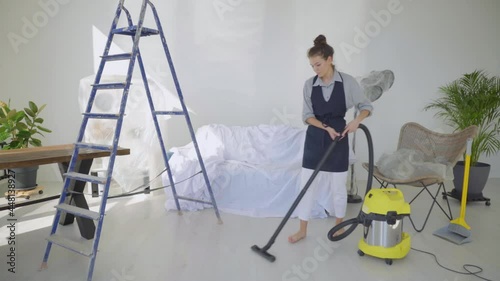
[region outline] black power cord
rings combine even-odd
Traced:
[[[108,196],[107,199],[112,199],[131,196],[139,194],[147,194],[153,191],[154,191],[166,188],[171,186],[172,185],[168,185],[159,187],[153,189],[149,189],[151,182],[153,181],[164,173],[168,169],[164,169],[163,171],[159,173],[156,177],[151,180],[146,184],[139,186],[128,192],[113,196]],[[173,184],[176,184],[181,183],[190,179],[197,175],[202,173],[202,171],[198,171],[198,172],[185,179],[182,180]],[[81,192],[69,191],[66,193],[71,194],[85,195],[85,194]],[[137,192],[133,192],[141,188],[145,188],[142,190]]]
[[[126,193],[121,194],[123,195],[126,194],[130,194],[139,189],[143,188],[145,189],[144,192],[137,193],[133,193],[135,194],[146,193],[147,192],[149,187],[150,187],[151,182],[152,182],[158,178],[160,176],[166,171],[167,171],[167,168],[164,169],[164,170],[160,172],[160,173],[147,183],[147,185],[144,184],[135,188],[132,190]],[[108,197],[108,199],[110,198],[112,197]],[[119,196],[118,194],[117,196]]]
[[[444,269],[458,274],[467,275],[472,275],[483,280],[489,281],[493,280],[482,277],[478,275],[476,275],[484,271],[483,270],[482,268],[478,266],[470,264],[465,264],[464,263],[463,268],[466,272],[457,271],[446,267],[440,264],[438,260],[436,255],[432,253],[417,249],[412,247],[411,249],[415,251],[427,254],[433,256],[436,262],[440,267]],[[476,271],[472,271],[467,268],[471,268],[476,269]]]
[[[157,178],[167,170],[168,169],[163,170],[163,171],[150,181],[148,182],[148,186],[142,185],[128,192],[118,195],[112,196],[108,196],[108,199],[112,199],[124,197],[132,196],[134,195],[147,193],[158,190],[166,188],[172,186],[170,185],[162,186],[157,188],[151,189],[146,189],[149,188],[149,184]],[[190,179],[197,175],[202,173],[202,171],[200,171],[185,179],[178,182],[174,183],[175,184],[181,183]],[[133,191],[135,191],[142,188],[146,188],[144,190],[136,192]]]

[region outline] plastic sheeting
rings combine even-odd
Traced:
[[[453,173],[452,168],[449,164],[442,161],[442,159],[433,159],[426,157],[423,152],[409,149],[400,149],[392,153],[384,153],[377,162],[377,167],[383,175],[389,178],[400,180],[405,180],[422,177],[438,177],[447,180],[453,180]]]
[[[162,170],[164,166],[162,156],[157,137],[142,79],[133,79],[128,98],[124,121],[122,127],[119,146],[130,149],[130,155],[116,157],[113,175],[113,179],[121,186],[123,190],[128,191],[142,185],[148,178],[152,178]],[[112,145],[116,120],[90,119],[84,137],[85,142]],[[92,112],[99,113],[118,113],[123,90],[98,90]],[[168,91],[151,79],[149,83],[155,106],[158,110],[172,110],[172,107],[167,107]],[[79,103],[81,112],[85,112],[95,76],[94,75],[80,79],[79,96]],[[102,76],[101,83],[125,81],[125,76],[117,75]],[[103,167],[107,166],[109,158],[103,158],[102,163]]]
[[[281,217],[285,215],[301,189],[301,168],[305,135],[305,128],[297,128],[285,125],[262,125],[250,127],[227,126],[216,124],[201,127],[197,132],[196,136],[208,175],[219,209],[229,213],[259,217]],[[185,146],[171,149],[172,155],[169,162],[175,182],[182,182],[175,185],[178,195],[205,201],[210,201],[210,197],[202,174],[189,178],[201,170],[193,145],[192,143]],[[180,200],[181,209],[191,211],[207,208],[212,206],[189,201]],[[168,197],[165,207],[170,210],[176,209],[175,202],[172,197],[171,188],[166,190]],[[313,217],[318,218],[327,217],[324,211],[317,203],[313,210]],[[164,185],[170,185],[166,172],[163,176]],[[354,155],[351,154],[350,163],[355,161]]]

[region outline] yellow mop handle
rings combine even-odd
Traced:
[[[462,194],[461,203],[460,218],[464,220],[465,220],[466,206],[467,201],[468,185],[469,179],[470,165],[471,153],[472,141],[473,140],[469,139],[467,141],[467,145],[465,161],[465,168],[463,182]]]

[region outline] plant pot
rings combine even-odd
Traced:
[[[483,198],[482,192],[487,182],[489,176],[490,170],[490,165],[485,163],[477,162],[476,166],[471,166],[469,176],[468,190],[467,195],[468,199]],[[459,161],[453,169],[454,177],[454,183],[455,189],[458,194],[462,194],[463,184],[463,179],[465,170],[464,161]]]
[[[37,180],[37,171],[39,167],[37,166],[32,166],[34,167],[19,168],[9,169],[14,172],[13,178],[14,180],[14,186],[15,190],[30,190],[36,188],[37,184],[36,182]]]

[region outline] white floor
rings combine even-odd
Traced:
[[[281,220],[277,218],[259,219],[222,213],[223,225],[218,224],[212,209],[180,216],[175,212],[164,211],[165,196],[163,191],[157,191],[152,195],[140,195],[133,197],[110,200],[96,263],[93,280],[102,281],[165,280],[185,281],[232,280],[250,281],[273,280],[369,280],[377,281],[402,280],[437,280],[442,281],[481,280],[475,277],[456,274],[440,268],[431,256],[411,250],[405,259],[395,261],[392,266],[386,265],[383,260],[357,254],[357,243],[361,236],[361,227],[343,241],[332,243],[326,239],[326,233],[334,222],[334,218],[312,221],[308,238],[294,245],[288,243],[285,238],[298,227],[298,221],[292,220],[287,224],[269,252],[277,256],[276,262],[271,263],[252,252],[249,248],[255,244],[264,246]],[[481,276],[494,280],[500,280],[498,256],[500,249],[499,237],[500,227],[500,179],[490,179],[484,193],[493,200],[489,208],[482,202],[468,204],[467,221],[471,226],[473,242],[459,246],[436,237],[431,232],[448,224],[447,220],[440,210],[435,209],[425,230],[416,234],[405,219],[405,230],[411,234],[412,247],[435,253],[442,265],[462,271],[462,264],[474,264],[484,268]],[[46,247],[45,238],[48,234],[54,212],[55,201],[48,202],[16,209],[16,255],[15,274],[8,272],[7,256],[10,252],[7,240],[0,240],[0,281],[20,280],[53,281],[86,280],[88,259],[54,245],[50,257],[48,270],[37,272]],[[412,215],[419,223],[424,219],[423,208],[431,203],[425,199],[412,204]],[[7,211],[0,211],[0,237],[8,237]],[[77,236],[76,224],[60,228],[63,234]],[[347,219],[358,214],[360,205],[349,205]],[[459,211],[459,201],[450,198],[450,203],[455,216]],[[408,200],[416,189],[401,187]],[[95,210],[97,201],[90,204]]]

